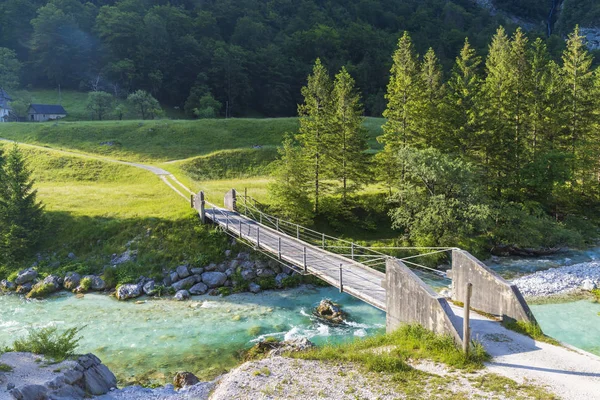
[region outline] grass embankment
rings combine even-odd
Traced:
[[[62,149],[71,149],[131,161],[159,162],[184,159],[207,154],[220,150],[250,148],[254,146],[273,147],[280,145],[286,132],[296,132],[298,128],[298,118],[278,118],[276,119],[228,119],[192,120],[120,121],[82,122],[34,123],[9,123],[0,125],[0,137],[28,143]],[[370,144],[373,149],[380,149],[376,139],[380,132],[383,119],[368,118],[365,124],[370,136]]]
[[[104,267],[110,264],[112,254],[120,254],[129,249],[138,251],[137,260],[122,265],[117,270],[116,283],[134,280],[141,276],[159,276],[164,268],[173,268],[185,261],[201,264],[219,260],[227,244],[227,237],[199,224],[188,204],[151,173],[136,168],[83,157],[70,156],[55,151],[35,149],[25,145],[20,147],[25,153],[34,176],[39,199],[45,204],[50,223],[47,233],[39,248],[40,258],[38,270],[43,273],[65,273],[69,271],[84,273],[101,273]],[[20,266],[0,267],[0,279],[5,278],[18,269],[39,260],[33,257]],[[75,253],[75,259],[68,258],[69,253]]]

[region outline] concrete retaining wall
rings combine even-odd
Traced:
[[[237,194],[235,189],[231,189],[225,194],[224,201],[224,208],[230,211],[235,211],[236,209],[236,200]]]
[[[393,331],[403,324],[417,323],[430,330],[439,334],[450,334],[458,345],[463,342],[459,333],[462,327],[456,327],[452,322],[453,313],[448,302],[434,291],[400,261],[396,259],[388,259],[386,263],[386,277],[385,281],[386,293],[386,332]]]
[[[466,295],[466,284],[470,282],[472,286],[471,308],[501,317],[505,320],[510,319],[519,321],[536,322],[534,317],[518,288],[505,280],[469,253],[463,250],[452,250],[452,269],[450,273],[453,284],[452,299],[463,303]]]

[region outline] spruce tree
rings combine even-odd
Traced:
[[[3,148],[0,146],[0,262],[2,262],[6,251],[4,241],[5,236],[8,230],[9,225],[8,220],[7,214],[8,196],[8,184],[6,174],[6,160]]]
[[[358,189],[361,183],[365,180],[367,168],[367,159],[364,151],[368,149],[365,131],[363,127],[363,110],[358,93],[356,92],[354,80],[344,67],[335,77],[332,100],[332,136],[329,145],[329,152],[332,162],[332,175],[341,182],[342,203],[347,204],[348,195]]]
[[[417,129],[419,137],[419,141],[426,147],[433,147],[440,148],[444,129],[443,126],[444,121],[441,112],[442,101],[444,97],[445,85],[443,84],[441,67],[433,49],[429,48],[422,61],[420,71],[420,77],[423,90],[420,97],[420,115],[417,121]]]
[[[442,148],[450,152],[456,153],[462,156],[472,156],[477,153],[476,138],[479,108],[478,100],[481,83],[479,72],[481,60],[466,38],[464,45],[455,63],[448,85],[449,89],[446,98],[444,115],[448,123]]]
[[[37,244],[43,231],[46,222],[42,204],[37,201],[37,191],[33,187],[34,183],[23,155],[16,144],[8,153],[6,161],[6,177],[7,198],[5,220],[6,227],[3,233],[2,241],[5,251],[5,256],[10,263],[23,258],[31,247]]]
[[[568,37],[566,48],[562,56],[563,65],[562,72],[566,110],[565,131],[567,138],[565,145],[572,157],[571,167],[572,171],[572,187],[577,186],[579,182],[584,183],[590,180],[589,173],[597,163],[597,152],[593,151],[596,146],[592,136],[592,131],[594,119],[594,100],[593,96],[594,80],[593,72],[591,68],[592,62],[592,57],[587,50],[584,43],[584,36],[580,35],[578,25]]]
[[[529,136],[529,146],[531,153],[531,160],[535,162],[540,151],[545,148],[551,150],[554,146],[554,142],[557,128],[557,124],[553,123],[557,119],[556,115],[560,113],[560,109],[556,106],[558,102],[556,94],[554,91],[556,84],[553,80],[557,77],[551,72],[557,65],[551,62],[545,43],[540,37],[533,44],[531,48],[531,94],[529,110],[530,127]]]
[[[297,138],[303,147],[305,156],[312,161],[310,168],[313,175],[314,212],[319,214],[319,199],[323,191],[322,182],[328,167],[327,152],[331,134],[331,97],[332,85],[329,73],[318,58],[313,69],[313,73],[309,76],[307,85],[301,89],[304,99],[304,103],[298,107],[300,127]]]
[[[388,102],[387,107],[383,114],[387,121],[383,126],[384,135],[380,137],[382,142],[394,149],[399,149],[418,142],[417,133],[417,122],[419,111],[419,100],[422,88],[418,65],[418,57],[414,50],[410,35],[406,31],[398,42],[398,47],[394,54],[390,80],[387,89],[386,98]]]

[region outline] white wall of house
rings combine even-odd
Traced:
[[[0,108],[0,122],[6,122],[5,119],[9,114],[9,111],[11,110],[4,108]]]

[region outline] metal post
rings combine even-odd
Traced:
[[[190,197],[190,202],[191,208],[195,208],[194,205],[194,199],[195,195],[193,194],[191,194]]]
[[[226,230],[229,231],[229,216],[230,215],[226,214]]]
[[[242,221],[240,218],[239,223],[239,237],[242,238]]]
[[[303,261],[305,275],[307,272],[307,258],[306,247],[304,247],[303,250]]]
[[[325,249],[325,235],[323,232],[322,237],[322,248]]]
[[[339,287],[340,293],[343,293],[343,285],[342,276],[343,266],[341,262],[340,264],[339,269],[339,273],[340,289]]]
[[[257,227],[257,248],[260,249],[260,227]]]
[[[276,221],[276,230],[279,231],[279,218],[277,218]]]
[[[351,259],[354,260],[354,244],[352,241],[351,246]]]
[[[282,257],[281,254],[281,237],[278,237],[278,258],[280,261]]]
[[[464,303],[464,308],[463,331],[463,351],[467,357],[469,353],[470,335],[470,322],[469,318],[470,310],[470,302],[472,291],[472,283],[467,283],[466,297]]]
[[[299,225],[296,225],[297,234],[297,238],[298,240],[300,236],[299,229]]]
[[[247,188],[245,188],[244,191],[244,197],[245,211],[245,215],[249,214],[248,213],[247,196]]]

